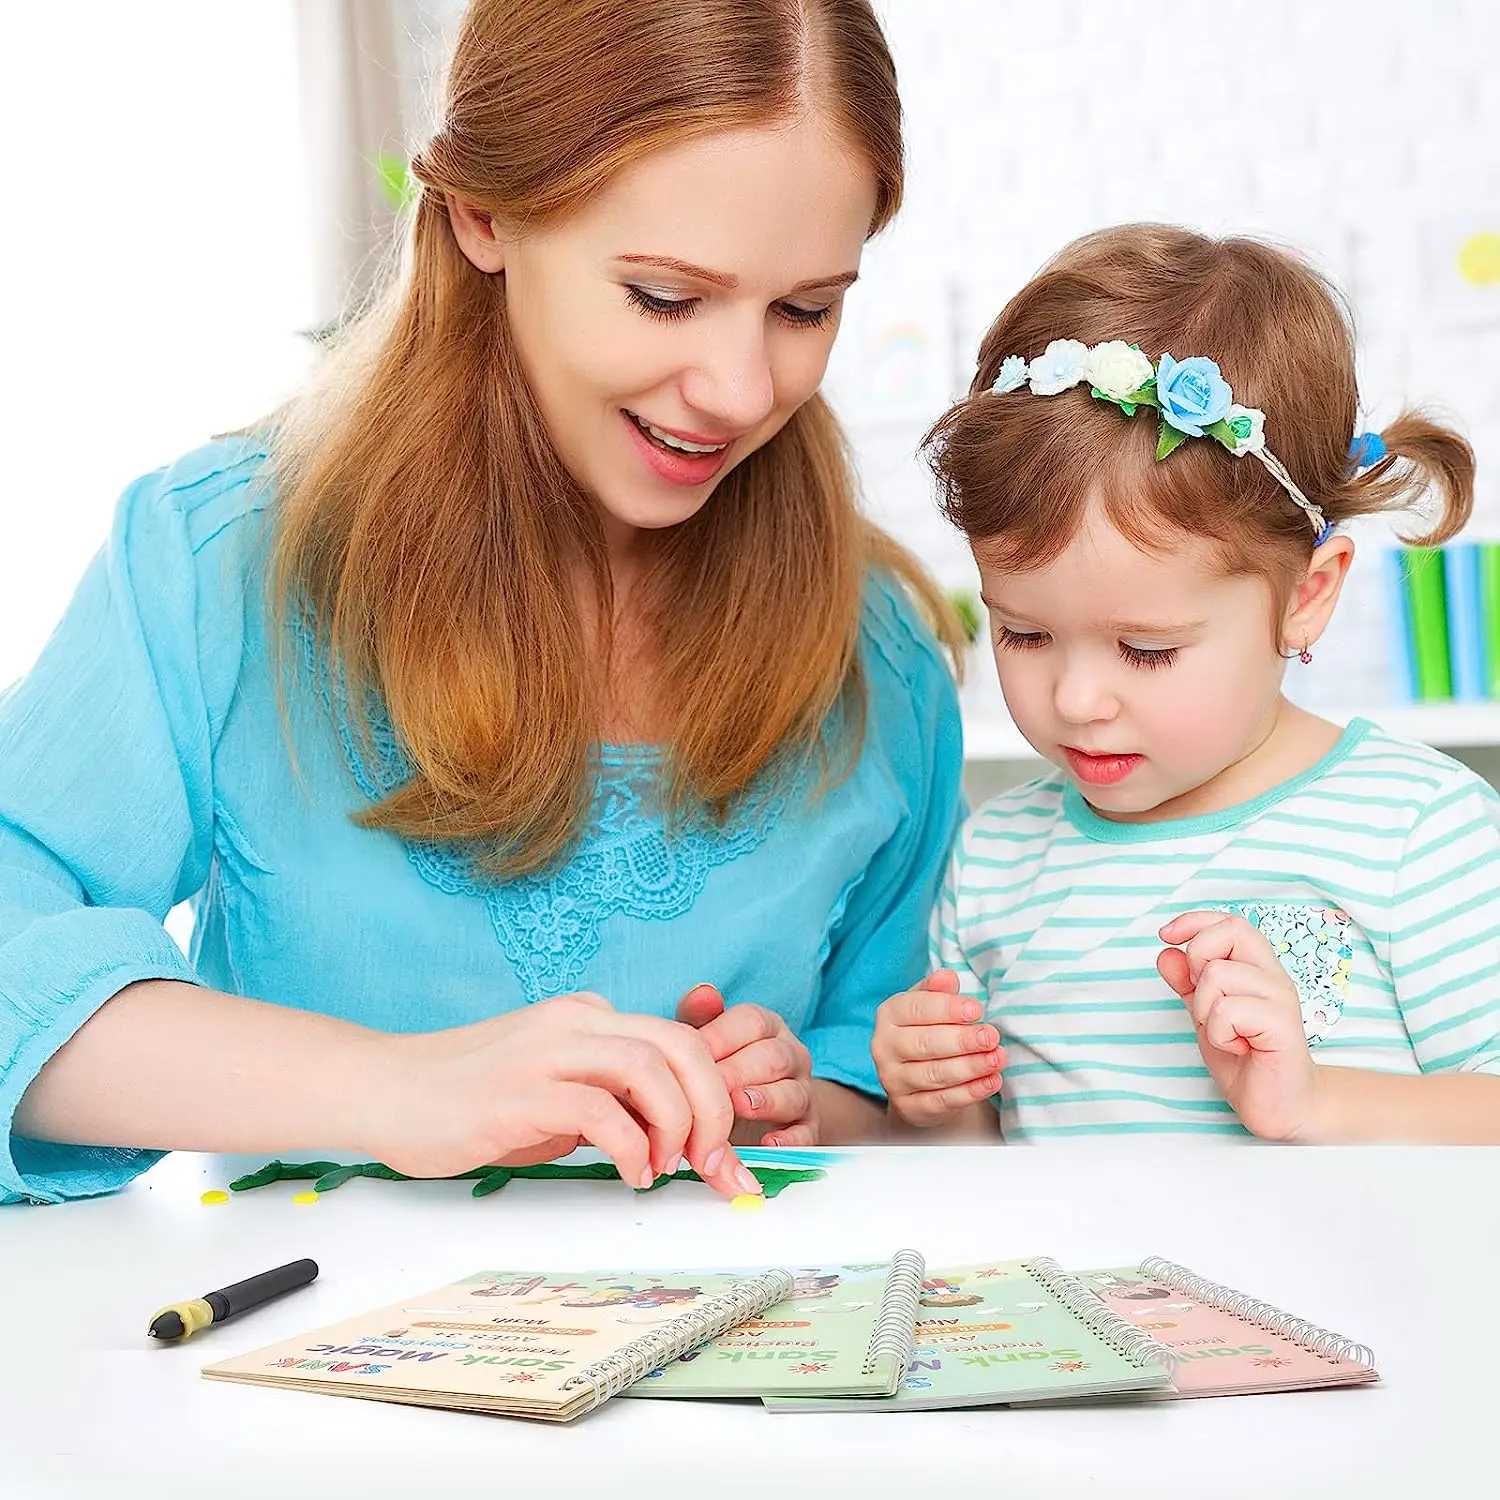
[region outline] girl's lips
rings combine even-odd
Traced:
[[[1138,754],[1090,754],[1065,745],[1064,750],[1070,769],[1077,779],[1090,785],[1103,786],[1116,784],[1125,778],[1140,764],[1144,757]]]
[[[630,439],[648,466],[657,477],[671,484],[685,486],[701,485],[715,478],[725,465],[731,449],[727,447],[716,453],[699,455],[679,452],[662,447],[653,441],[630,413],[622,409],[621,415]]]

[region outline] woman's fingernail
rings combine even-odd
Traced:
[[[764,1191],[762,1185],[750,1170],[742,1164],[734,1171],[733,1178],[736,1185],[743,1193],[759,1195]]]
[[[764,1098],[760,1091],[746,1087],[744,1092],[750,1112],[758,1111],[764,1103]]]
[[[985,1051],[990,1051],[998,1046],[998,1034],[992,1027],[984,1027],[979,1030],[977,1037],[979,1049]]]
[[[642,1190],[649,1189],[653,1184],[655,1180],[655,1175],[649,1164],[641,1174],[637,1182],[636,1186]]]
[[[979,1002],[972,1000],[965,1000],[961,1007],[961,1016],[966,1021],[978,1020],[983,1012]]]
[[[725,1147],[719,1147],[706,1158],[704,1165],[704,1175],[711,1177],[716,1174],[725,1157]]]

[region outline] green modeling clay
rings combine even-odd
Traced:
[[[276,1160],[229,1183],[231,1191],[242,1192],[280,1181],[312,1180],[315,1192],[328,1193],[352,1178],[360,1176],[407,1182],[414,1179],[378,1162],[343,1164],[327,1161],[298,1163]],[[608,1162],[577,1165],[547,1163],[529,1166],[480,1168],[439,1180],[476,1180],[471,1196],[483,1197],[501,1189],[513,1178],[619,1180],[618,1168]],[[822,1169],[750,1165],[750,1169],[759,1182],[767,1199],[776,1197],[789,1184],[820,1179],[826,1174]],[[653,1191],[669,1181],[703,1181],[695,1172],[684,1170],[671,1177],[660,1174],[650,1188],[636,1191]]]

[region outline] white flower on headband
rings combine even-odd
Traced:
[[[1004,394],[1019,388],[1028,381],[1028,362],[1019,356],[1012,355],[1005,358],[1002,362],[996,379],[992,387],[993,392]]]
[[[1055,395],[1078,384],[1085,379],[1085,366],[1090,352],[1087,346],[1076,340],[1054,340],[1047,345],[1043,353],[1032,360],[1028,370],[1030,387],[1034,394],[1044,396]]]
[[[1265,417],[1261,410],[1246,407],[1232,403],[1225,415],[1224,421],[1237,440],[1233,452],[1236,457],[1263,451],[1265,447],[1264,429]]]
[[[1085,365],[1085,378],[1104,396],[1115,401],[1125,400],[1152,378],[1154,371],[1150,360],[1136,348],[1122,340],[1113,340],[1096,345],[1089,351]]]

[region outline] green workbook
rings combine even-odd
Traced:
[[[901,1387],[887,1399],[859,1400],[766,1398],[765,1405],[776,1412],[827,1410],[885,1411],[1014,1404],[1065,1397],[1137,1392],[1170,1387],[1174,1356],[1147,1333],[1112,1311],[1053,1260],[1042,1257],[965,1266],[930,1275],[923,1283],[911,1355]]]
[[[924,1273],[923,1257],[914,1250],[901,1250],[886,1262],[791,1268],[795,1278],[791,1292],[763,1312],[693,1350],[634,1384],[623,1395],[693,1398],[798,1395],[879,1397],[892,1395],[902,1381],[910,1355]]]

